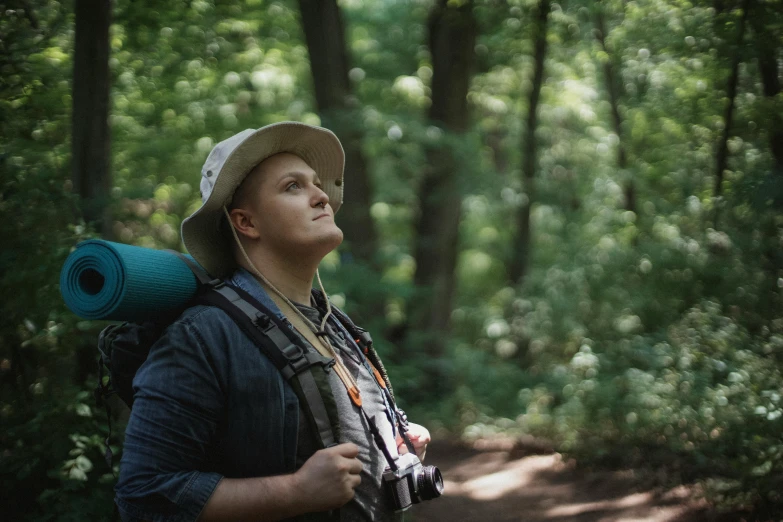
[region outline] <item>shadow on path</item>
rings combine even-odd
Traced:
[[[563,461],[558,453],[526,455],[510,448],[499,448],[480,450],[449,442],[432,445],[428,450],[426,464],[436,464],[444,474],[445,490],[443,497],[414,506],[411,516],[406,516],[406,520],[423,521],[506,522],[514,521],[537,522],[599,522],[614,521],[687,522],[725,522],[742,520],[736,515],[714,515],[704,502],[694,499],[692,488],[682,486],[668,491],[640,490],[633,479],[633,470],[589,472],[578,470]]]

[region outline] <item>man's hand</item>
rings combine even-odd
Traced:
[[[222,478],[207,503],[199,518],[199,522],[227,522],[253,520],[278,521],[311,512],[325,511],[341,507],[354,497],[354,490],[360,483],[361,462],[357,459],[358,449],[356,445],[348,443],[317,451],[297,472],[290,474],[240,479]]]
[[[362,470],[362,464],[357,458],[359,449],[355,444],[346,443],[317,451],[304,464],[294,475],[297,487],[301,492],[301,502],[309,504],[310,510],[314,512],[325,511],[341,507],[354,497],[354,491],[361,481],[360,474]]]
[[[423,461],[425,457],[427,445],[431,442],[431,437],[429,431],[423,426],[413,423],[409,423],[407,434],[419,459]],[[399,433],[396,440],[399,454],[403,454],[408,453],[408,449]]]

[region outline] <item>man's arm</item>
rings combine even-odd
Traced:
[[[355,489],[359,484],[362,465],[357,458],[358,446],[348,443],[318,451],[294,474],[244,479],[222,479],[213,493],[199,518],[199,522],[254,520],[275,521],[310,512],[318,512],[339,508],[353,498]]]
[[[222,387],[199,333],[188,320],[172,326],[151,350],[149,357],[135,378],[136,398],[127,429],[116,501],[123,518],[128,521],[201,520],[277,520],[303,513],[323,511],[340,507],[353,497],[353,491],[360,481],[361,463],[357,460],[358,448],[352,444],[343,444],[317,452],[294,474],[242,479],[228,479],[217,473],[202,470],[209,469],[208,456],[224,404]]]
[[[174,323],[152,347],[148,357],[134,378],[135,399],[126,431],[115,501],[123,520],[130,522],[149,520],[160,522],[177,519],[195,521],[222,478],[222,474],[206,471],[210,443],[216,431],[224,401],[222,387],[191,319]]]

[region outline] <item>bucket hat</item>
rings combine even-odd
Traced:
[[[229,205],[237,188],[252,169],[268,157],[284,152],[295,154],[305,161],[318,175],[322,184],[322,190],[328,195],[330,204],[336,214],[343,201],[343,176],[345,157],[343,149],[337,137],[327,129],[296,122],[280,122],[257,129],[247,129],[217,144],[210,153],[202,169],[200,185],[202,200],[202,206],[183,221],[181,231],[184,244],[191,256],[213,277],[224,277],[230,274],[236,266],[231,247],[232,237],[221,224],[225,218],[223,207]]]

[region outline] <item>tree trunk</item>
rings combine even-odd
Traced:
[[[110,77],[109,72],[109,29],[111,17],[111,0],[75,0],[75,38],[72,125],[72,178],[74,190],[82,199],[84,220],[93,224],[108,238],[111,230],[109,215],[109,194],[111,185],[110,166],[110,138],[108,121]]]
[[[767,12],[760,6],[755,6],[754,13],[752,17],[755,35],[759,69],[765,97],[772,102],[781,93],[777,58],[778,50],[776,45],[778,41],[773,34],[769,34],[764,24],[767,16],[762,16]],[[783,175],[783,116],[779,110],[772,110],[770,114],[769,128],[768,133],[771,152],[775,161],[775,170],[778,175]]]
[[[603,6],[598,5],[595,20],[596,29],[595,34],[602,50],[607,54],[608,58],[603,65],[605,83],[608,93],[612,116],[612,122],[614,131],[618,138],[617,151],[617,165],[623,175],[628,176],[627,168],[628,164],[625,143],[622,132],[622,117],[619,110],[620,96],[620,88],[617,81],[612,60],[612,55],[606,44],[605,38],[607,33],[603,10]],[[623,183],[625,200],[624,207],[628,210],[636,212],[636,189],[634,180],[629,177]]]
[[[503,145],[503,141],[508,134],[507,129],[503,126],[498,126],[486,133],[485,144],[491,149],[493,162],[496,172],[502,175],[507,174],[509,169],[509,158],[506,149]]]
[[[544,73],[545,60],[547,48],[547,21],[550,8],[550,0],[539,0],[534,28],[534,74],[532,86],[528,98],[528,112],[522,145],[523,157],[522,165],[523,183],[523,191],[528,200],[518,209],[517,222],[517,234],[514,240],[513,256],[509,269],[509,280],[520,284],[527,274],[530,260],[531,237],[530,216],[531,207],[535,199],[535,178],[537,151],[536,132],[538,120],[537,113]]]
[[[359,106],[352,94],[348,73],[350,68],[344,33],[344,25],[336,0],[299,0],[303,28],[310,57],[310,64],[317,106],[324,126],[333,130],[340,140],[345,151],[347,180],[345,186],[344,202],[337,219],[353,254],[363,261],[372,262],[377,249],[377,236],[370,212],[372,196],[366,159],[361,149],[363,136]]]
[[[753,12],[748,14],[753,29],[759,69],[764,95],[770,104],[769,117],[767,121],[769,143],[774,162],[773,171],[770,181],[775,184],[783,174],[783,117],[780,104],[775,98],[780,98],[781,88],[777,58],[778,54],[778,44],[781,40],[770,24],[771,14],[764,4],[754,3]],[[783,255],[779,247],[777,217],[783,201],[779,195],[773,199],[772,212],[767,214],[760,222],[758,226],[766,238],[764,253],[764,267],[769,278],[769,287],[773,288],[777,281],[783,264]],[[772,179],[774,175],[778,180]]]
[[[727,86],[727,92],[728,102],[724,112],[724,127],[718,147],[716,157],[716,170],[715,175],[714,198],[720,198],[722,191],[722,187],[724,172],[727,167],[728,157],[728,143],[731,133],[736,95],[739,78],[739,68],[742,57],[742,42],[744,38],[745,24],[747,17],[749,6],[749,0],[744,0],[742,6],[742,15],[738,25],[731,70]],[[719,212],[717,202],[716,201],[715,220],[717,224]]]
[[[432,88],[432,102],[429,112],[430,123],[444,131],[439,141],[426,145],[426,160],[420,192],[420,207],[415,228],[415,243],[414,247],[416,264],[415,283],[419,291],[419,296],[412,308],[412,325],[418,332],[427,332],[428,338],[424,351],[434,361],[443,355],[450,321],[455,281],[461,201],[458,177],[459,166],[451,138],[464,133],[468,126],[467,94],[473,65],[476,27],[472,12],[472,2],[467,2],[459,6],[451,5],[445,0],[440,0],[431,13],[428,26],[433,67]]]

